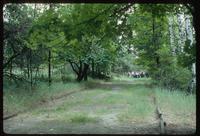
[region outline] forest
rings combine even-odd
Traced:
[[[74,4],[69,3],[61,4],[57,3],[41,4],[5,4],[3,8],[3,117],[4,133],[33,134],[95,134],[103,134],[107,133],[116,134],[122,133],[133,134],[190,134],[196,132],[196,35],[192,9],[194,8],[189,4],[136,4],[132,3],[126,4],[88,4],[84,3]]]

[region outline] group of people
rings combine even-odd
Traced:
[[[145,77],[149,77],[148,73],[143,71],[134,71],[126,73],[128,74],[128,77],[139,78]]]

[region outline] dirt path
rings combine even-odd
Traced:
[[[125,111],[127,104],[112,104],[106,105],[99,103],[89,104],[91,103],[82,104],[81,100],[77,99],[77,95],[83,96],[85,95],[89,95],[92,90],[85,90],[83,92],[64,96],[54,100],[46,103],[40,106],[36,109],[36,113],[32,112],[32,111],[21,114],[17,116],[4,121],[4,132],[12,134],[46,134],[44,133],[53,134],[88,134],[125,134],[159,134],[160,132],[158,123],[155,121],[155,117],[151,117],[148,121],[143,123],[133,122],[121,122],[118,117],[121,112]],[[92,98],[94,98],[90,101],[100,100],[108,96],[114,96],[118,94],[122,90],[124,86],[129,86],[129,84],[121,85],[117,85],[109,83],[104,84],[101,82],[102,88],[110,89],[110,91],[100,93]],[[185,126],[178,126],[174,127],[173,125],[167,127],[167,132],[173,134],[179,133],[182,134],[192,133],[196,131],[192,128],[189,128]],[[70,120],[78,117],[81,118],[77,121],[83,119],[78,115],[83,112],[85,116],[90,119],[95,118],[95,121],[89,121],[81,122],[70,122]],[[69,100],[71,100],[71,103],[74,103],[74,106],[65,107]],[[99,113],[97,112],[103,110],[103,113]],[[68,119],[69,115],[72,118]]]
[[[67,133],[72,134],[80,134],[78,133],[87,134],[95,134],[93,133],[102,134],[106,133],[109,134],[124,134],[122,133],[133,134],[137,133],[140,134],[149,134],[147,133],[155,134],[159,134],[157,129],[157,125],[155,124],[139,124],[141,125],[135,124],[125,124],[119,123],[118,119],[116,118],[116,114],[109,114],[100,116],[100,121],[96,123],[78,123],[80,124],[74,123],[68,123],[64,121],[58,120],[54,118],[48,118],[47,115],[43,115],[36,117],[30,117],[30,115],[24,114],[19,116],[14,119],[6,121],[4,125],[5,125],[4,132],[6,132],[12,134],[23,134],[21,133],[28,134],[36,134],[34,133],[41,134],[47,133],[52,134],[63,134]]]

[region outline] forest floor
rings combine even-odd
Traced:
[[[166,104],[164,100],[160,105],[165,120],[167,124],[166,129],[166,134],[186,134],[195,133],[196,129],[196,107],[194,101],[192,106],[181,103],[177,106],[183,109],[177,109],[176,104],[168,94],[164,94],[160,95],[160,93],[150,86],[147,81],[139,81],[115,81],[109,82],[101,81],[88,84],[86,88],[69,95],[64,95],[61,97],[40,103],[36,108],[18,115],[3,122],[5,133],[14,134],[53,134],[119,134],[160,134],[159,122],[155,112],[155,106],[152,99],[152,96],[157,97],[158,101],[166,97]],[[184,96],[184,100],[187,102],[191,100],[189,97],[194,97],[192,96]],[[170,99],[174,103],[170,104]]]

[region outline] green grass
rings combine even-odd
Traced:
[[[61,119],[66,118],[64,119],[68,120],[73,117],[76,112],[84,113],[84,115],[88,115],[92,113],[100,116],[106,114],[115,113],[115,112],[119,114],[118,117],[121,120],[119,121],[123,121],[127,122],[135,120],[136,121],[143,120],[148,117],[153,115],[154,108],[152,104],[149,102],[149,98],[148,93],[149,95],[152,91],[144,86],[134,86],[130,87],[126,86],[121,88],[121,90],[117,91],[113,91],[112,88],[108,89],[90,89],[90,90],[77,93],[70,95],[63,104],[59,106],[55,109],[50,111],[47,111],[43,109],[41,109],[36,113],[41,113],[41,112],[45,113],[47,112],[55,114],[58,114],[62,116]],[[75,117],[78,120],[83,117],[82,116]],[[73,112],[76,111],[75,113]]]
[[[183,92],[179,91],[170,92],[166,90],[162,90],[153,86],[149,86],[151,80],[147,78],[142,79],[127,79],[119,80],[115,79],[107,82],[100,80],[95,80],[91,79],[87,82],[79,83],[73,82],[69,82],[65,84],[59,82],[53,83],[51,87],[48,87],[48,84],[42,83],[32,91],[27,91],[22,89],[12,90],[4,90],[4,110],[6,109],[10,113],[14,112],[17,110],[19,110],[31,108],[31,106],[38,105],[39,100],[47,100],[55,96],[61,95],[64,93],[87,87],[86,90],[73,94],[67,97],[65,101],[61,105],[57,105],[51,108],[53,109],[43,108],[38,108],[31,112],[35,115],[44,114],[50,114],[52,118],[57,118],[60,120],[64,120],[68,122],[76,123],[97,122],[99,117],[106,114],[117,113],[117,118],[122,122],[138,122],[138,123],[147,121],[153,117],[154,119],[155,111],[155,105],[153,104],[151,96],[155,95],[158,101],[158,103],[165,115],[166,115],[173,119],[179,119],[179,122],[190,122],[190,118],[187,116],[196,112],[196,99],[195,95],[186,96]],[[116,86],[119,89],[115,90]],[[131,80],[131,84],[126,84],[130,82]],[[91,114],[96,116],[91,116]],[[180,119],[185,118],[187,119]]]
[[[156,97],[160,106],[162,111],[167,115],[165,116],[171,116],[172,120],[176,120],[176,122],[187,122],[191,120],[196,114],[196,95],[187,95],[183,92],[179,91],[173,91],[171,92],[167,90],[162,90],[158,88],[155,90]]]
[[[126,94],[123,95],[123,94],[120,95],[122,100],[121,100],[122,102],[127,104],[127,105],[123,112],[120,112],[122,113],[118,115],[119,120],[123,122],[135,122],[139,121],[140,122],[153,116],[154,116],[154,112],[155,108],[153,104],[150,101],[149,94],[152,93],[151,89],[144,87],[146,86],[141,86],[139,87],[131,88],[131,89],[124,91],[126,90],[122,91]]]
[[[81,84],[74,82],[70,82],[66,84],[65,84],[61,82],[59,83],[54,83],[49,87],[47,83],[41,83],[36,87],[31,90],[27,90],[24,88],[17,88],[15,89],[11,87],[8,89],[9,88],[4,88],[4,93],[3,97],[4,103],[4,110],[8,113],[14,113],[20,111],[27,110],[25,109],[30,109],[40,104],[40,101],[45,100],[49,100],[53,97],[58,96],[62,96],[60,95],[65,94],[68,92],[79,90],[82,88],[83,88],[83,84]]]
[[[87,114],[82,114],[78,113],[80,114],[76,114],[71,117],[70,120],[72,123],[84,123],[93,122],[94,123],[98,121],[97,118],[88,116]]]
[[[145,87],[136,87],[134,88],[123,88],[119,91],[114,91],[111,89],[104,90],[100,89],[94,89],[74,94],[68,97],[65,103],[52,112],[59,114],[63,113],[64,114],[69,111],[69,112],[76,111],[78,110],[80,113],[84,113],[90,114],[91,111],[95,114],[100,115],[107,114],[115,112],[119,112],[118,118],[119,116],[120,121],[126,121],[139,120],[143,119],[148,118],[153,115],[154,108],[152,104],[149,102],[149,98],[146,92],[150,92],[152,91]],[[72,116],[73,114],[64,115],[67,116]]]
[[[162,90],[158,88],[155,90],[156,94],[156,98],[158,99],[158,103],[163,107],[165,106],[169,106],[170,105],[171,110],[175,111],[176,112],[182,113],[183,112],[191,111],[197,109],[195,108],[196,106],[196,96],[194,95],[187,95],[183,92],[179,91],[173,91],[171,92],[166,90]]]

